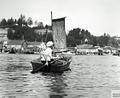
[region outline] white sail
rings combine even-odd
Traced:
[[[65,49],[66,47],[66,38],[65,25],[65,18],[60,18],[58,19],[53,19],[52,22],[53,38],[55,46],[55,48],[60,49]]]

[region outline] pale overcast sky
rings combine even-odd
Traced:
[[[0,0],[0,19],[5,18],[7,19],[11,17],[19,19],[17,18],[22,14],[26,16],[26,18],[31,17],[34,21],[36,20],[41,21],[45,24],[51,24],[50,10],[51,11],[53,11],[53,18],[57,18],[66,16],[66,30],[67,32],[72,29],[77,27],[87,29],[91,34],[96,35],[101,35],[105,32],[106,33],[108,33],[113,36],[113,35],[117,35],[120,36],[120,0]]]

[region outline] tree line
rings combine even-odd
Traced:
[[[103,35],[99,36],[95,36],[91,34],[88,30],[77,28],[73,28],[75,29],[70,30],[67,36],[67,44],[68,46],[72,46],[72,47],[77,45],[84,44],[90,44],[94,46],[102,46],[100,47],[108,46],[117,47],[115,48],[119,47],[119,45],[120,41],[118,40],[116,40],[116,36],[111,37],[109,34],[105,33]]]
[[[34,41],[45,41],[52,40],[52,34],[47,32],[47,30],[43,35],[35,32],[35,29],[51,29],[51,26],[47,25],[47,23],[44,27],[43,22],[39,22],[37,21],[33,22],[32,18],[30,16],[27,20],[25,16],[21,14],[19,18],[17,19],[13,19],[11,16],[11,18],[7,20],[4,18],[0,21],[0,27],[3,28],[10,28],[8,29],[8,33],[7,35],[8,39],[13,40],[19,40]],[[31,24],[32,26],[34,22],[35,26],[31,27]]]
[[[7,19],[3,18],[0,22],[0,27],[3,28],[7,28],[8,26],[9,30],[8,28],[8,33],[7,35],[8,39],[13,40],[19,40],[34,41],[38,41],[38,42],[42,41],[46,41],[53,40],[52,35],[52,33],[48,33],[47,31],[43,34],[39,34],[35,32],[35,29],[47,29],[51,30],[52,27],[46,24],[44,27],[43,22],[34,21],[36,22],[34,22],[33,21],[31,17],[26,18],[25,16],[21,14],[19,18],[17,19],[13,19],[12,17],[9,19]],[[76,45],[85,44],[85,43],[90,44],[94,46],[98,46],[98,45],[102,47],[107,46],[118,47],[120,42],[120,41],[115,39],[115,37],[111,37],[109,34],[105,33],[103,35],[99,36],[95,36],[93,35],[87,30],[79,28],[75,28],[71,30],[70,30],[68,34],[66,35],[67,41],[67,46],[71,47],[75,47]],[[33,23],[36,25],[32,27],[30,26],[33,25]]]

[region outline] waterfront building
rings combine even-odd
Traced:
[[[79,54],[97,54],[98,50],[98,48],[94,47],[92,46],[94,45],[85,44],[81,44],[83,45],[77,45],[76,47],[78,55]]]
[[[7,44],[7,48],[10,49],[15,48],[16,50],[20,50],[24,52],[29,51],[33,51],[38,52],[40,47],[40,43],[42,42],[29,42],[22,40],[8,40]]]
[[[7,44],[7,48],[11,49],[12,48],[20,49],[23,42],[23,40],[8,40]]]
[[[44,28],[40,29],[42,28],[35,28],[35,30],[34,30],[37,34],[42,35],[46,33],[52,33],[52,30]]]

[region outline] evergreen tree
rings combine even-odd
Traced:
[[[33,23],[32,18],[30,16],[27,20],[27,25],[31,26]]]
[[[5,18],[3,18],[0,23],[0,26],[6,26],[7,24],[7,22]]]
[[[25,16],[21,14],[17,22],[17,23],[19,26],[23,26],[23,25],[27,26],[27,23],[25,19]]]

